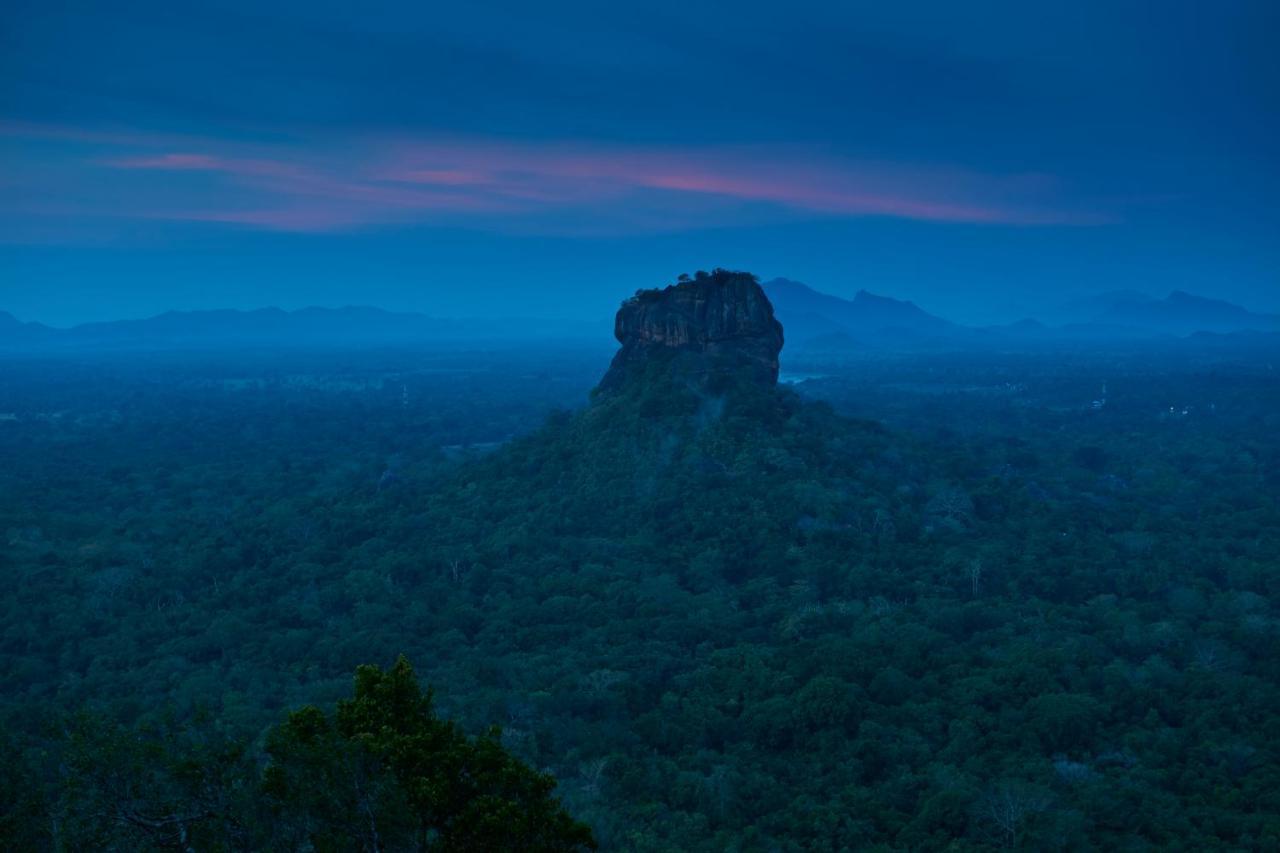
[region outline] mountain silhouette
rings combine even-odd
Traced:
[[[853,341],[872,344],[887,344],[913,342],[953,337],[965,333],[964,327],[926,312],[912,302],[899,300],[859,290],[852,301],[820,292],[800,282],[779,278],[765,283],[764,288],[790,340],[802,345],[817,340],[829,342],[836,339],[831,336],[844,336]]]
[[[417,313],[400,313],[367,306],[348,306],[339,308],[309,307],[291,311],[273,307],[245,311],[230,309],[168,312],[144,319],[84,323],[64,330],[18,321],[9,314],[0,314],[0,349],[38,349],[61,350],[86,349],[152,349],[217,348],[250,346],[327,348],[332,347],[393,345],[414,346],[446,342],[507,339],[512,340],[579,337],[587,332],[586,324],[558,323],[499,317],[470,320],[443,319]]]
[[[785,328],[790,353],[824,351],[965,349],[1007,346],[1034,346],[1073,342],[1084,344],[1177,337],[1186,339],[1202,332],[1227,336],[1248,333],[1280,334],[1280,315],[1256,313],[1230,302],[1175,290],[1162,299],[1131,290],[1108,292],[1067,303],[1045,317],[999,326],[969,327],[932,314],[912,302],[859,290],[851,300],[832,295],[793,280],[778,277],[761,286],[777,319]],[[602,324],[506,317],[447,319],[416,313],[393,312],[367,305],[336,308],[172,311],[143,319],[87,323],[69,328],[54,328],[0,311],[0,351],[137,350],[243,347],[308,347],[425,346],[473,341],[594,340]]]
[[[859,290],[852,300],[825,294],[797,281],[778,278],[763,285],[795,349],[807,352],[870,349],[913,350],[951,347],[965,349],[990,347],[1074,343],[1087,344],[1175,337],[1184,339],[1200,333],[1235,335],[1249,332],[1280,333],[1280,316],[1254,313],[1233,303],[1176,290],[1161,300],[1133,290],[1106,292],[1068,303],[1052,313],[1050,322],[1031,317],[1006,325],[975,328],[955,323],[925,311],[914,303]]]
[[[1095,318],[1093,322],[1133,327],[1179,335],[1187,335],[1199,332],[1212,332],[1265,331],[1280,330],[1280,316],[1257,314],[1231,302],[1196,295],[1181,291],[1173,291],[1163,299],[1117,302]]]

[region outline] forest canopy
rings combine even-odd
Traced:
[[[38,788],[26,787],[36,775],[23,767],[21,756],[10,754],[13,788],[4,793],[19,808],[8,808],[0,828],[11,849],[192,850],[439,851],[443,853],[524,850],[540,853],[570,853],[597,848],[590,829],[570,817],[552,795],[556,780],[524,765],[502,746],[498,728],[470,738],[454,723],[436,716],[431,690],[423,691],[409,663],[402,657],[388,671],[369,664],[356,670],[354,695],[329,712],[312,705],[294,711],[267,733],[259,761],[248,744],[226,738],[204,717],[128,730],[86,715],[74,720],[60,744],[64,778],[43,802]]]
[[[604,850],[1265,849],[1280,842],[1278,619],[1280,399],[1266,364],[977,356],[826,365],[797,390],[642,386],[547,416],[588,391],[601,363],[528,358],[484,372],[403,371],[382,357],[310,371],[276,365],[50,366],[0,375],[16,418],[0,424],[2,567],[12,580],[1,622],[7,767],[3,832],[36,832],[31,849],[48,849],[50,832],[101,831],[96,819],[52,821],[67,796],[93,796],[95,767],[137,774],[166,816],[208,777],[276,812],[281,849],[298,849],[301,827],[336,844],[366,843],[352,786],[316,787],[315,752],[365,756],[349,742],[372,719],[351,696],[351,672],[406,654],[440,693],[404,694],[436,744],[500,771],[499,801],[531,803],[580,845],[580,820]],[[384,765],[379,836],[412,841],[436,801],[413,792],[413,753]],[[400,666],[363,676],[366,695],[382,696]],[[367,743],[394,752],[417,736],[394,728]],[[67,712],[80,707],[104,723],[85,730]]]

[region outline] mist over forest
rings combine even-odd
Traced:
[[[197,341],[178,348],[161,339],[10,350],[0,372],[0,566],[11,580],[3,600],[4,833],[12,849],[535,849],[700,850],[1025,849],[1266,849],[1277,836],[1277,567],[1280,563],[1280,401],[1274,332],[1116,334],[1106,339],[959,333],[909,303],[871,302],[821,314],[833,326],[795,344],[753,276],[716,271],[638,294],[619,309],[616,352],[604,341],[419,342]]]
[[[16,0],[0,7],[0,853],[996,853],[1000,851],[1280,851],[1280,50],[1280,3],[1026,0],[529,2]]]

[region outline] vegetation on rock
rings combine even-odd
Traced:
[[[370,390],[288,383],[192,390],[119,375],[83,383],[72,366],[0,377],[20,416],[4,425],[0,562],[12,584],[1,616],[7,768],[0,827],[16,850],[78,846],[286,849],[368,846],[373,833],[357,817],[372,804],[384,850],[429,842],[500,846],[489,833],[507,827],[538,843],[589,846],[588,835],[549,799],[550,770],[567,812],[589,825],[604,850],[1267,849],[1280,843],[1280,660],[1277,656],[1280,543],[1280,399],[1267,366],[1199,361],[978,357],[833,364],[801,393],[747,382],[689,383],[654,360],[624,386],[485,455],[443,453],[462,434],[487,442],[509,430],[512,409],[456,406],[458,382],[493,401],[530,392],[548,409],[566,392],[551,379],[482,392],[490,378],[404,378]],[[441,708],[411,687],[406,666],[360,670],[356,695],[330,713],[306,708],[263,736],[289,709],[346,699],[354,667],[407,654],[441,690]],[[149,828],[118,817],[121,791],[141,822],[214,814],[236,816]],[[121,724],[79,726],[63,712],[82,704]],[[426,754],[480,770],[442,774]],[[41,421],[28,413],[56,409],[73,414]],[[1089,405],[1107,380],[1105,407]]]

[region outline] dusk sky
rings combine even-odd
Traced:
[[[368,304],[440,315],[609,317],[622,296],[696,269],[723,266],[796,279],[845,297],[864,287],[968,323],[1012,320],[1087,293],[1130,288],[1160,295],[1179,288],[1280,312],[1280,50],[1280,4],[1274,0],[1049,2],[733,3],[666,2],[416,3],[235,0],[120,3],[11,0],[0,14],[0,310],[57,325],[194,308]]]

